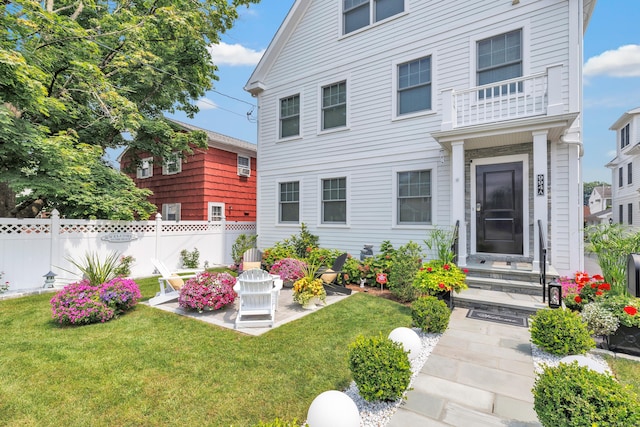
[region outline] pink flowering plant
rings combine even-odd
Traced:
[[[307,264],[303,261],[293,258],[284,258],[275,262],[272,266],[269,272],[270,274],[279,275],[281,279],[285,282],[294,282],[304,277],[304,269],[306,268]]]
[[[98,286],[92,286],[86,278],[85,280],[67,285],[50,300],[52,311],[52,318],[58,323],[64,325],[78,325],[96,323],[103,323],[112,319],[117,315],[134,307],[137,303],[141,296],[138,285],[132,280],[116,279]]]
[[[581,311],[585,304],[606,298],[610,295],[611,285],[605,281],[603,276],[597,274],[592,276],[584,272],[576,272],[573,278],[561,277],[559,281],[562,287],[562,295],[565,306],[570,309],[577,311]]]
[[[197,276],[186,281],[184,285],[180,290],[180,295],[178,301],[180,307],[201,312],[206,308],[216,310],[220,309],[234,302],[237,297],[236,291],[232,290],[237,278],[228,273],[215,273],[205,272],[197,275]]]
[[[419,292],[424,295],[436,295],[442,292],[453,291],[457,293],[467,289],[466,278],[467,269],[462,270],[453,263],[435,259],[423,264],[416,274],[413,283],[413,287]]]

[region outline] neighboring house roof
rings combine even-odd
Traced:
[[[254,154],[257,152],[257,145],[252,143],[215,132],[172,119],[168,118],[165,119],[187,130],[204,131],[207,135],[209,147],[217,148],[229,151],[236,151],[239,149],[248,151]]]
[[[254,95],[259,94],[267,88],[263,80],[275,61],[279,56],[287,41],[295,29],[313,0],[296,0],[289,11],[285,19],[279,28],[252,74],[246,84],[244,89]],[[585,32],[592,15],[597,0],[583,0],[583,27]]]
[[[585,220],[589,220],[592,221],[597,219],[599,220],[606,219],[612,215],[612,208],[609,208],[602,211],[594,213],[589,215],[585,215]]]
[[[611,130],[616,131],[628,122],[630,121],[633,115],[640,114],[640,107],[636,108],[628,111],[624,113],[610,126],[609,130]]]
[[[606,185],[608,186],[598,186],[593,188],[592,192],[594,192],[601,196],[603,198],[611,198],[612,194],[611,186]]]

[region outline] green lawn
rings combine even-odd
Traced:
[[[0,426],[111,426],[178,425],[246,426],[276,418],[304,420],[311,401],[321,392],[332,389],[343,390],[352,381],[346,362],[348,346],[358,334],[373,335],[411,324],[410,309],[385,299],[360,293],[257,337],[248,336],[189,318],[140,305],[125,315],[108,323],[76,327],[61,327],[52,322],[49,301],[53,294],[0,301]],[[158,286],[155,278],[138,281],[145,299],[155,294]]]

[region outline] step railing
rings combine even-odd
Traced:
[[[459,247],[459,228],[460,222],[461,221],[457,220],[454,227],[452,235],[452,238],[451,251],[453,254],[453,263],[457,265],[458,261]]]
[[[540,273],[539,279],[542,286],[542,299],[543,303],[546,302],[546,259],[547,251],[544,233],[542,224],[542,220],[538,220],[539,251]]]

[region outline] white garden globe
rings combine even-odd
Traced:
[[[361,421],[359,412],[357,406],[349,396],[342,392],[334,390],[330,390],[322,393],[314,399],[309,408],[307,416],[307,422],[310,427],[359,427]]]
[[[592,370],[602,374],[607,373],[606,367],[592,359],[582,355],[572,355],[564,357],[560,360],[560,363],[569,364],[577,360],[579,366],[588,368]]]
[[[413,330],[409,328],[405,327],[400,327],[391,331],[389,335],[389,339],[393,341],[402,345],[405,351],[409,352],[408,356],[410,360],[412,360],[418,357],[421,351],[422,347],[422,342],[420,338],[417,333]]]

